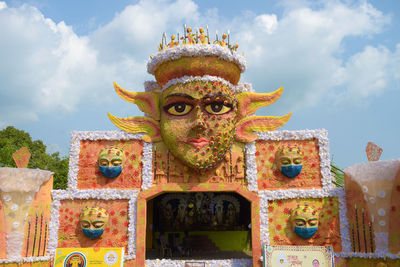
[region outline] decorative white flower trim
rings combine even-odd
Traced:
[[[48,230],[49,234],[46,254],[49,255],[55,255],[56,250],[58,245],[58,240],[59,222],[59,218],[60,200],[54,198],[54,193],[56,190],[52,191],[53,198],[52,205],[51,203],[50,220]],[[61,190],[57,190],[58,193],[59,191],[61,195]]]
[[[352,258],[367,258],[371,259],[376,258],[385,258],[396,259],[400,259],[400,254],[394,254],[386,252],[365,253],[357,252],[342,252],[340,253],[334,253],[335,257]]]
[[[71,131],[71,140],[70,155],[68,177],[68,189],[77,190],[77,179],[79,171],[79,165],[80,141],[83,140],[140,140],[144,134],[134,134],[121,131]],[[143,167],[148,159],[144,157],[142,159]],[[145,150],[146,143],[144,142],[144,148]]]
[[[151,57],[147,64],[147,71],[151,74],[155,75],[155,70],[163,63],[169,61],[176,60],[183,57],[199,57],[216,56],[219,58],[228,62],[233,62],[240,68],[241,72],[245,72],[247,63],[244,57],[236,52],[231,50],[226,47],[221,47],[220,45],[212,44],[195,44],[191,45],[181,45],[158,52],[155,56]]]
[[[143,148],[142,169],[142,184],[141,188],[143,191],[148,189],[152,186],[153,182],[153,161],[152,163],[153,157],[153,144],[151,143],[143,142]]]
[[[388,253],[389,251],[389,233],[387,232],[375,232],[375,253]]]
[[[86,199],[97,199],[108,200],[125,199],[129,200],[129,209],[128,207],[129,215],[128,238],[128,248],[126,260],[135,259],[136,247],[135,241],[136,239],[136,203],[139,190],[126,190],[104,189],[98,189],[96,190],[53,190],[52,195],[53,201],[51,207],[51,219],[49,225],[49,238],[47,250],[47,254],[54,255],[58,244],[59,218],[59,211],[61,203],[61,200]]]
[[[191,79],[192,78],[190,81],[210,81],[217,80],[222,82],[226,85],[232,87],[233,91],[238,93],[243,92],[255,92],[255,91],[250,83],[239,83],[239,84],[235,86],[233,85],[229,82],[219,77],[206,75],[204,76],[183,76],[185,77],[170,80],[169,82],[185,78]],[[183,83],[178,81],[168,86],[168,87],[164,86],[164,89],[160,87],[156,81],[145,81],[144,85],[145,87],[145,91],[148,92],[161,92],[170,86],[179,83]],[[204,77],[212,77],[212,79],[207,79]],[[194,79],[194,78],[198,78],[199,79]],[[189,82],[189,81],[186,81],[186,83]]]
[[[349,228],[349,223],[347,215],[346,193],[344,188],[334,188],[336,189],[331,189],[338,198],[340,227],[340,233],[342,249],[342,252],[350,252],[352,248],[351,244]]]
[[[185,76],[179,78],[175,78],[170,80],[163,86],[162,91],[163,91],[172,86],[178,84],[184,84],[189,83],[194,81],[209,82],[215,81],[220,82],[226,86],[227,86],[233,89],[235,86],[228,81],[220,77],[207,75],[201,76],[189,76],[185,75]]]
[[[287,190],[265,191],[260,191],[258,192],[260,199],[260,236],[261,244],[270,245],[269,233],[268,218],[268,201],[271,201],[281,199],[288,199],[313,198],[338,197],[339,207],[340,233],[342,245],[342,252],[351,252],[351,244],[349,232],[349,223],[346,215],[347,213],[346,203],[345,192],[344,188],[332,188],[330,189],[293,189]]]
[[[154,92],[161,91],[161,87],[159,85],[156,81],[146,81],[144,82],[145,92]]]
[[[251,142],[253,143],[248,143],[245,145],[246,151],[246,159],[245,157],[246,163],[246,176],[248,183],[248,190],[251,191],[257,192],[258,190],[257,175],[257,169],[255,153],[256,151],[255,142]]]
[[[128,237],[128,249],[127,253],[128,255],[127,260],[136,258],[136,230],[137,220],[136,222],[137,216],[137,212],[136,208],[137,198],[138,192],[135,192],[133,197],[129,200],[129,216]]]
[[[322,187],[325,189],[335,188],[332,182],[331,168],[330,165],[329,144],[329,140],[327,134],[327,130],[323,129],[317,129],[315,130],[307,130],[285,131],[256,132],[254,133],[259,136],[258,140],[277,140],[275,141],[284,140],[310,140],[314,138],[318,140],[319,151],[320,161],[320,166],[322,178]]]
[[[309,198],[322,198],[332,196],[339,196],[341,190],[345,190],[342,188],[332,188],[326,189],[322,188],[312,188],[310,189],[289,189],[283,190],[285,189],[271,190],[261,190],[258,192],[259,196],[263,196],[268,200],[290,199]]]
[[[251,83],[247,83],[243,82],[244,83],[238,83],[238,85],[236,87],[236,92],[255,92],[255,90],[253,88]]]
[[[146,267],[157,267],[161,266],[176,267],[185,267],[185,263],[190,262],[200,262],[198,261],[205,262],[205,267],[231,267],[248,266],[252,266],[252,259],[247,258],[245,259],[235,259],[213,260],[176,260],[166,259],[146,260],[145,263]]]
[[[269,229],[268,222],[269,224],[268,211],[268,198],[267,200],[264,194],[263,195],[259,195],[260,199],[260,236],[261,248],[264,244],[268,246],[270,245],[269,231]]]
[[[0,264],[15,263],[26,263],[41,262],[45,262],[50,261],[53,259],[49,256],[41,256],[37,257],[33,256],[35,257],[28,257],[9,259],[0,259]]]
[[[45,170],[24,168],[0,167],[0,191],[5,192],[38,192],[42,184],[49,180],[53,173],[53,172]]]

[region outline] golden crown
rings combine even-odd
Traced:
[[[312,216],[317,217],[319,216],[319,212],[317,208],[314,207],[309,205],[309,204],[306,203],[303,205],[298,204],[296,208],[292,209],[291,214],[293,216],[310,217]]]
[[[234,45],[230,43],[229,32],[223,34],[220,40],[216,34],[216,40],[211,42],[208,31],[208,27],[206,27],[206,33],[201,26],[195,33],[192,33],[192,28],[184,26],[184,35],[178,38],[174,35],[171,36],[171,41],[167,44],[166,33],[163,34],[162,41],[159,46],[159,51],[156,55],[151,57],[147,67],[149,73],[154,75],[158,84],[162,87],[168,83],[168,81],[186,76],[214,76],[222,78],[234,85],[239,82],[241,73],[245,71],[246,65],[246,60],[236,52],[238,45]]]
[[[300,146],[293,145],[291,144],[286,144],[288,145],[283,145],[278,149],[277,153],[279,154],[296,153],[300,155],[303,155],[303,151],[301,150]]]
[[[166,33],[163,33],[161,42],[158,47],[159,51],[161,51],[168,48],[172,48],[181,45],[206,44],[215,44],[220,46],[229,48],[232,51],[237,51],[239,45],[237,43],[233,44],[230,43],[230,32],[229,30],[221,35],[221,40],[218,36],[218,31],[216,31],[216,39],[212,41],[210,38],[208,26],[206,26],[206,32],[204,32],[204,27],[199,27],[194,34],[191,27],[186,27],[186,23],[184,26],[184,34],[180,37],[179,32],[177,36],[173,33],[170,38],[170,42],[167,43]]]
[[[88,215],[100,217],[107,217],[108,215],[108,211],[103,208],[96,206],[87,206],[81,210],[80,217],[83,217]]]

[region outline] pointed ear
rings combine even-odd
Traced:
[[[238,106],[238,111],[239,119],[246,117],[255,113],[258,108],[271,105],[281,96],[284,87],[280,87],[279,89],[273,92],[269,93],[260,93],[244,92],[237,94]]]
[[[114,86],[115,90],[120,97],[126,101],[137,105],[141,111],[147,114],[156,120],[160,120],[159,98],[158,94],[153,92],[134,92],[128,91],[122,88],[116,83],[114,81]]]
[[[237,127],[236,125],[235,139],[240,142],[249,143],[254,141],[258,139],[258,136],[252,132],[264,132],[276,130],[283,126],[288,121],[292,114],[293,113],[288,114],[281,117],[267,116],[254,116],[245,118],[238,122]]]
[[[157,142],[161,141],[161,133],[159,123],[155,120],[151,118],[147,117],[139,117],[119,118],[112,115],[108,112],[108,116],[112,123],[113,123],[119,128],[124,131],[131,133],[147,133],[142,138],[143,141],[148,142]]]

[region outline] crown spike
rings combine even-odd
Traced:
[[[226,47],[232,52],[237,51],[238,45],[230,42],[230,30],[227,30],[227,33],[222,33],[220,40],[218,30],[216,30],[215,40],[211,40],[209,32],[209,28],[206,24],[206,33],[204,28],[200,27],[193,29],[185,24],[183,24],[184,33],[181,36],[178,32],[175,36],[174,33],[171,37],[171,42],[167,41],[167,37],[165,31],[162,35],[162,39],[159,45],[158,50],[160,51],[164,50],[178,46],[182,45],[203,44],[201,45],[208,44],[213,44],[218,45],[222,47]],[[149,57],[153,59],[153,56]]]
[[[206,25],[207,33],[208,44],[210,44],[209,32],[208,25]]]
[[[183,43],[184,44],[186,44],[186,24],[183,25],[184,29]]]

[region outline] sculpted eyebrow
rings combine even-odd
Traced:
[[[222,97],[223,98],[228,98],[228,96],[227,95],[220,92],[216,93],[212,93],[206,94],[203,98],[203,99],[210,98]]]
[[[173,97],[177,97],[175,96],[182,97],[192,100],[194,100],[196,99],[191,96],[186,94],[180,93],[174,93],[176,94],[171,94],[166,97],[166,98]]]

